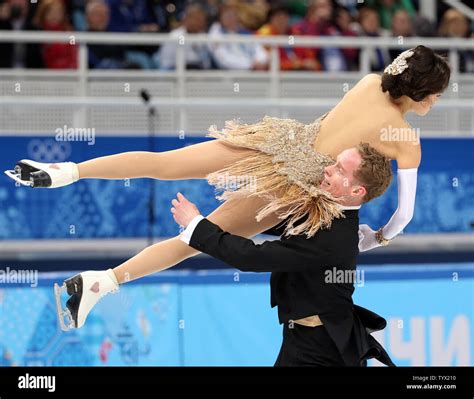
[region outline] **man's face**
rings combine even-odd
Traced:
[[[354,177],[354,174],[360,166],[362,160],[361,156],[356,148],[352,148],[343,151],[337,156],[336,163],[325,168],[324,174],[324,178],[319,187],[336,197],[340,197],[350,202],[356,202],[360,204],[366,191],[364,187],[359,184]]]
[[[271,22],[272,27],[280,34],[286,34],[289,28],[289,22],[290,24],[289,15],[285,12],[278,12],[272,17]]]
[[[412,32],[412,26],[411,19],[408,13],[403,10],[398,10],[394,15],[392,19],[392,28],[393,36],[411,36]]]
[[[238,10],[232,7],[228,7],[222,11],[220,17],[220,21],[223,27],[228,30],[232,32],[236,32],[239,28]]]
[[[105,31],[108,26],[110,17],[109,14],[109,9],[107,5],[98,3],[95,7],[89,9],[87,13],[87,18],[89,30],[96,31]]]
[[[314,16],[317,22],[318,21],[329,21],[331,17],[332,11],[332,4],[330,0],[318,0],[314,3],[315,5]]]
[[[367,33],[377,33],[380,29],[380,23],[378,14],[374,11],[366,11],[361,19],[361,23],[363,30]]]
[[[57,2],[52,4],[51,5],[48,9],[45,14],[45,21],[47,24],[54,25],[59,25],[63,23],[65,18],[65,10],[63,5],[61,2]]]
[[[188,11],[187,12],[184,19],[184,25],[188,33],[201,33],[205,31],[206,27],[206,16],[203,11],[193,9]]]

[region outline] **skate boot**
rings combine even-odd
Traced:
[[[105,271],[89,271],[78,274],[66,280],[61,287],[55,283],[54,288],[59,322],[62,330],[67,331],[74,328],[79,328],[83,326],[89,313],[99,300],[109,293],[116,293],[119,289],[119,285],[115,275],[111,268]],[[66,307],[62,308],[61,297],[61,293],[65,291],[70,297],[66,303]]]
[[[21,160],[16,165],[14,169],[5,171],[5,174],[17,182],[23,185],[35,188],[57,188],[71,184],[79,180],[79,171],[76,163],[72,162],[50,163],[43,163],[30,160]]]

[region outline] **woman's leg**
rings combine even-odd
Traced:
[[[129,281],[169,268],[186,259],[199,253],[200,252],[192,248],[180,240],[178,236],[171,239],[166,240],[148,247],[135,256],[114,269],[115,274],[120,284]],[[237,235],[250,238],[278,224],[281,220],[275,215],[269,216],[257,222],[255,217],[259,209],[266,205],[265,200],[259,197],[249,197],[247,198],[227,201],[211,213],[207,218],[214,223],[218,225],[224,230]]]
[[[227,144],[221,140],[215,139],[174,150],[162,152],[127,152],[93,159],[78,164],[80,178],[121,179],[146,177],[167,180],[196,179],[203,179],[210,173],[221,169],[253,152],[253,150]]]
[[[71,328],[81,328],[84,324],[88,315],[97,302],[105,295],[117,289],[117,283],[124,283],[170,267],[183,260],[199,253],[176,237],[149,247],[113,270],[102,271],[98,272],[90,271],[81,273],[66,280],[62,288],[55,287],[58,315],[62,329],[67,331]],[[264,200],[257,198],[247,198],[240,200],[228,201],[214,211],[208,218],[226,230],[242,236],[250,237],[277,224],[280,220],[275,216],[271,215],[256,223],[255,216],[260,207],[266,205]],[[65,289],[70,296],[64,309],[61,304],[61,293]]]

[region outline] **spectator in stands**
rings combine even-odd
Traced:
[[[470,30],[469,21],[467,17],[459,11],[455,9],[448,9],[443,15],[440,23],[439,32],[439,36],[443,37],[460,38],[466,38],[470,36]]]
[[[436,36],[436,29],[433,23],[427,18],[423,16],[419,15],[418,15],[413,19],[412,23],[414,30],[414,35],[420,37],[432,37]]]
[[[349,13],[353,18],[357,15],[359,6],[365,1],[357,0],[334,0],[338,6],[344,7]]]
[[[340,6],[336,8],[336,16],[335,18],[336,26],[339,31],[341,36],[353,37],[357,37],[357,33],[355,29],[352,24],[352,17],[348,9],[344,7]],[[346,63],[348,70],[358,70],[358,64],[359,52],[358,48],[346,48],[342,50]]]
[[[204,4],[204,8],[208,18],[208,22],[212,23],[218,20],[219,14],[219,9],[221,2],[221,0],[206,0]]]
[[[42,68],[43,66],[40,48],[37,44],[13,43],[2,43],[0,45],[0,68]],[[36,30],[32,23],[33,9],[28,0],[0,0],[0,30],[14,31],[25,30]]]
[[[259,29],[266,21],[268,12],[270,7],[266,0],[227,0],[223,2],[226,5],[233,5],[237,7],[239,17],[239,21],[244,28],[250,31],[255,31]]]
[[[306,16],[308,8],[308,0],[288,0],[284,3],[289,7],[292,19],[296,19],[296,21],[302,20]]]
[[[289,28],[290,14],[289,8],[283,5],[274,5],[270,10],[268,16],[268,22],[260,28],[256,33],[260,35],[289,35],[290,32]],[[279,47],[280,70],[296,70],[305,69],[304,65],[295,53],[293,46],[288,46],[284,47]],[[267,50],[270,56],[270,46]]]
[[[203,7],[198,4],[191,4],[186,7],[183,20],[182,26],[170,32],[170,37],[175,38],[176,42],[169,42],[164,44],[155,56],[159,64],[161,69],[174,69],[176,61],[176,51],[178,46],[177,41],[185,34],[204,33],[207,31],[207,17]],[[206,44],[197,44],[189,45],[184,43],[185,60],[187,69],[209,69],[211,66],[211,57]]]
[[[109,11],[111,3],[114,7],[114,14],[113,23],[108,31],[117,31],[164,32],[169,32],[169,21],[173,14],[178,11],[180,6],[185,0],[171,2],[167,2],[151,0],[142,0],[138,1],[132,0],[121,3],[122,2],[113,0],[109,4]],[[96,0],[66,0],[71,9],[70,13],[75,29],[82,31],[87,30],[86,11],[86,7],[88,3]]]
[[[47,31],[72,31],[72,27],[68,19],[63,1],[61,0],[41,0],[38,6],[33,22],[38,28]],[[43,61],[46,67],[50,69],[73,69],[77,68],[77,46],[73,43],[46,43],[41,45]]]
[[[86,11],[87,27],[89,31],[94,32],[107,32],[110,20],[110,9],[107,3],[101,0],[92,0],[94,1],[89,1],[86,7]]]
[[[474,37],[470,27],[468,18],[458,10],[453,9],[449,9],[443,14],[439,29],[439,36],[451,38],[465,38]],[[460,64],[460,72],[474,73],[474,51],[463,50],[462,51],[458,51]]]
[[[155,16],[152,2],[149,0],[107,0],[110,10],[110,18],[109,31],[114,32],[160,32],[160,27]]]
[[[163,4],[160,4],[152,0],[106,0],[110,8],[110,21],[108,30],[112,32],[136,32],[149,33],[166,32],[168,27],[166,17],[166,11]],[[149,69],[154,67],[151,57],[157,50],[158,46],[126,46],[127,56],[142,68]]]
[[[67,13],[70,18],[73,27],[75,31],[87,31],[87,24],[86,20],[85,11],[87,4],[90,0],[67,0],[65,4],[67,8]]]
[[[403,38],[412,37],[414,30],[411,18],[409,14],[404,10],[400,9],[394,13],[392,20],[391,29],[392,36],[403,39]],[[389,52],[391,59],[395,59],[401,51],[410,48],[408,47],[404,49],[396,48],[390,48]]]
[[[255,70],[263,70],[268,68],[269,56],[261,44],[247,43],[211,43],[209,47],[213,60],[218,68],[222,69]],[[219,14],[219,21],[214,23],[209,30],[210,37],[218,37],[229,34],[241,34],[248,35],[250,32],[242,27],[239,21],[238,14],[238,8],[234,5],[227,5],[225,4],[221,6]]]
[[[127,68],[128,66],[125,62],[125,46],[101,44],[90,44],[88,47],[89,68],[96,69],[114,69]],[[93,32],[106,32],[109,24],[110,16],[110,12],[108,4],[100,0],[92,0],[94,1],[89,1],[86,7],[86,18],[88,31]]]
[[[365,7],[359,10],[359,36],[380,37],[389,36],[389,32],[385,30],[381,29],[379,15],[375,9],[367,7]],[[370,67],[371,71],[379,71],[383,70],[390,60],[390,55],[387,48],[372,48],[368,49],[369,53]]]
[[[392,20],[392,26],[391,31],[393,36],[398,37],[411,37],[414,31],[413,27],[412,20],[408,12],[404,10],[399,10],[394,13]]]
[[[314,0],[309,7],[306,16],[303,20],[292,27],[291,32],[293,35],[330,36],[338,35],[340,34],[333,20],[333,6],[331,0]],[[295,51],[304,63],[308,64],[307,69],[335,71],[347,70],[345,58],[341,50],[336,48],[325,47],[320,49],[314,48],[295,48]]]
[[[379,14],[380,19],[382,28],[389,30],[392,28],[393,17],[397,11],[402,10],[407,12],[411,18],[415,18],[416,11],[412,1],[410,0],[366,0],[365,5],[370,7],[376,9]]]
[[[328,2],[322,2],[318,5],[313,3],[308,8],[304,19],[291,27],[290,31],[292,35],[309,36],[315,36],[320,35],[321,27],[330,18],[332,11],[332,5],[327,4]],[[295,52],[304,68],[308,70],[321,70],[322,68],[320,63],[318,60],[318,49],[314,48],[304,47],[299,48],[295,46]]]

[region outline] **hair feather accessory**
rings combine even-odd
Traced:
[[[412,50],[406,50],[397,56],[392,63],[385,68],[384,72],[391,75],[397,75],[401,74],[404,70],[408,68],[408,64],[406,60],[411,57],[414,53]]]

